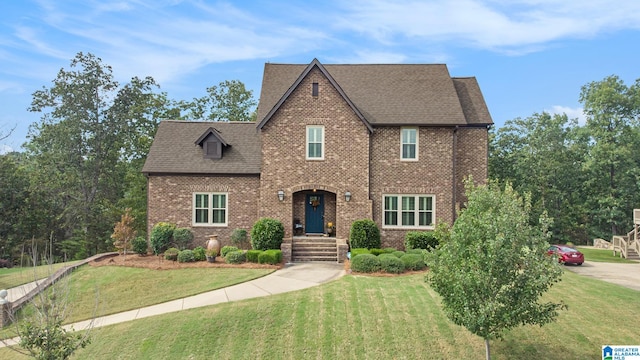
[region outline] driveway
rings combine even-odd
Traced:
[[[582,266],[568,265],[564,268],[581,275],[584,275],[627,287],[636,290],[640,291],[640,263],[635,263],[631,264],[627,263],[615,263],[593,262],[585,262]]]

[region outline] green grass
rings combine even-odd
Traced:
[[[0,268],[0,289],[6,289],[14,287],[40,279],[47,277],[62,267],[76,263],[78,261],[73,261],[71,262],[59,263],[51,265],[44,265],[35,267],[16,267],[8,269],[6,268]]]
[[[637,263],[633,261],[625,259],[620,257],[620,255],[614,256],[612,250],[592,248],[582,247],[577,247],[578,250],[583,253],[585,257],[585,261],[601,262],[618,263]]]
[[[423,275],[392,277],[346,276],[336,281],[301,291],[195,309],[133,321],[93,330],[91,344],[77,353],[76,359],[334,359],[484,359],[484,341],[449,321],[440,309],[439,298],[423,280]],[[560,282],[545,297],[549,300],[565,302],[570,309],[562,312],[556,322],[543,327],[531,326],[517,328],[508,333],[503,341],[492,341],[492,359],[599,359],[602,344],[636,344],[640,338],[640,329],[632,311],[640,304],[640,292],[591,278],[583,277],[567,271]],[[7,349],[0,349],[0,359],[20,359]]]
[[[266,275],[274,271],[273,269],[198,268],[190,268],[171,270],[155,270],[114,266],[92,267],[86,265],[77,269],[71,276],[68,282],[61,280],[60,285],[69,287],[67,303],[69,313],[64,323],[69,323],[100,316],[126,311],[181,298],[240,283]],[[11,327],[0,332],[0,338],[15,336],[15,330]]]

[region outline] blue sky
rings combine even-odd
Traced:
[[[388,1],[378,0],[269,1],[91,0],[22,0],[3,1],[0,7],[0,134],[15,128],[10,137],[0,141],[0,151],[17,150],[26,141],[29,125],[39,120],[40,114],[27,112],[33,92],[51,83],[60,68],[67,67],[77,52],[91,52],[113,67],[115,77],[124,84],[133,76],[152,76],[172,99],[189,99],[204,95],[207,87],[225,80],[240,79],[258,98],[264,62],[308,64],[315,57],[324,63],[446,63],[452,76],[476,76],[497,127],[507,120],[543,111],[565,112],[571,117],[581,117],[581,108],[578,99],[581,86],[613,74],[618,75],[629,85],[640,77],[640,1],[634,0],[513,0]]]

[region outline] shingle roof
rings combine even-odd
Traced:
[[[171,121],[167,120],[161,122],[142,170],[145,174],[162,173],[207,174],[259,174],[261,169],[261,141],[254,122],[199,122]],[[218,132],[230,146],[226,148],[222,159],[204,159],[202,147],[194,142],[212,127]]]
[[[366,121],[374,126],[395,125],[443,125],[447,126],[464,125],[488,125],[493,123],[477,83],[474,78],[451,78],[445,64],[377,64],[355,65],[324,65],[317,63],[318,67],[324,67],[364,117]],[[265,68],[257,116],[258,121],[262,122],[278,103],[309,65],[291,64],[275,64],[267,63]]]

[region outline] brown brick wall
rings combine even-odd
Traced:
[[[334,194],[334,196],[325,195],[325,199],[335,199],[335,214],[329,214],[331,206],[325,207],[326,221],[335,215],[336,235],[347,238],[351,222],[358,219],[371,217],[371,203],[368,196],[369,182],[369,133],[367,128],[319,70],[313,69],[262,129],[262,149],[261,202],[260,215],[273,217],[283,221],[287,237],[292,235],[292,224],[295,206],[295,217],[305,218],[299,212],[299,198],[303,191],[314,189]],[[306,160],[306,125],[324,125],[325,137],[324,160]],[[312,96],[312,85],[316,81],[319,85],[319,97]],[[285,190],[285,200],[281,203],[277,198],[277,190]],[[353,198],[347,203],[344,198],[345,191],[351,192]],[[292,196],[300,191],[300,195]]]
[[[155,223],[163,221],[175,223],[180,227],[186,227],[191,228],[194,234],[194,246],[204,245],[208,239],[206,235],[217,234],[222,246],[230,244],[230,236],[234,229],[239,228],[250,230],[258,215],[259,186],[260,182],[258,177],[233,177],[179,176],[150,176],[148,180],[149,201],[148,206],[148,234]],[[228,226],[224,227],[198,226],[192,226],[192,198],[194,192],[228,192]]]
[[[488,131],[484,128],[459,128],[457,135],[457,163],[456,186],[457,190],[456,207],[460,208],[466,200],[464,196],[464,179],[472,174],[475,184],[481,184],[485,183],[488,176]]]
[[[383,214],[383,194],[416,194],[435,195],[435,221],[451,223],[453,219],[452,196],[453,166],[452,160],[453,150],[453,128],[431,128],[424,127],[419,129],[418,152],[418,161],[400,161],[400,127],[384,127],[375,129],[373,139],[371,167],[372,176],[371,183],[371,197],[373,201],[373,217],[381,231],[382,247],[389,247],[404,248],[404,237],[407,231],[412,230],[386,229],[382,228]]]

